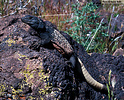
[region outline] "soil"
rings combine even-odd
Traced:
[[[47,100],[52,100],[56,98],[62,100],[108,100],[108,96],[104,94],[95,90],[86,83],[85,79],[80,77],[78,73],[75,72],[71,66],[70,62],[59,53],[55,48],[47,46],[43,47],[39,46],[41,39],[37,36],[37,32],[31,28],[27,25],[21,22],[20,18],[25,15],[15,15],[4,18],[0,19],[0,99],[4,100],[8,99],[15,100],[13,99],[19,100],[23,99],[24,100],[42,99]],[[78,57],[81,59],[91,76],[97,80],[97,81],[106,85],[108,82],[109,71],[112,71],[111,75],[111,79],[116,81],[116,83],[113,89],[112,87],[110,88],[113,90],[114,96],[118,100],[124,100],[124,56],[113,56],[109,54],[103,54],[93,53],[89,55],[82,46],[75,41],[67,34],[61,31],[61,34],[69,41]],[[56,26],[51,23],[50,26],[54,28]]]

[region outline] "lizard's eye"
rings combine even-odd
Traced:
[[[29,19],[32,19],[32,17],[29,17]]]

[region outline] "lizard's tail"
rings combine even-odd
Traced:
[[[95,89],[106,94],[108,93],[107,88],[106,86],[98,82],[94,79],[93,78],[86,69],[83,64],[81,60],[78,58],[78,60],[81,66],[82,73],[88,84],[94,88]]]

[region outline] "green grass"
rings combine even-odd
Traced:
[[[106,40],[107,37],[108,39],[108,33],[104,31],[109,27],[107,26],[103,26],[103,20],[105,19],[99,20],[101,21],[97,20],[100,18],[99,12],[97,12],[95,11],[99,8],[91,2],[89,4],[88,2],[85,6],[81,6],[79,3],[75,4],[72,5],[72,10],[74,14],[74,16],[71,20],[72,20],[72,22],[71,24],[70,21],[70,19],[66,20],[65,22],[70,23],[70,24],[70,29],[66,32],[71,35],[71,37],[79,43],[84,46],[88,53],[89,52],[99,52],[101,53],[105,51],[107,47],[106,48],[106,43],[107,43]]]
[[[111,78],[111,75],[112,71],[110,69],[108,79],[107,89],[108,91],[108,100],[116,100],[116,98],[114,98],[114,94],[113,93],[114,87],[116,83],[116,79],[115,78]]]

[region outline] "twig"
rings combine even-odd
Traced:
[[[27,3],[22,7],[24,8],[32,1],[29,0],[28,3]]]
[[[115,27],[115,23],[119,15],[119,13],[115,18],[112,26],[110,31],[110,35],[109,35],[110,37],[112,33],[112,29]]]
[[[122,37],[120,36],[116,37],[111,43],[110,46],[116,41],[120,38]]]
[[[100,28],[102,23],[104,19],[105,18],[103,18],[100,23],[99,27],[97,28],[95,33],[92,38],[86,49],[87,51],[89,47],[93,40],[96,35],[96,34]]]
[[[113,8],[110,19],[108,27],[108,32],[106,33],[109,33],[110,29],[109,31],[111,23],[113,15],[114,9],[115,7],[113,5]]]

